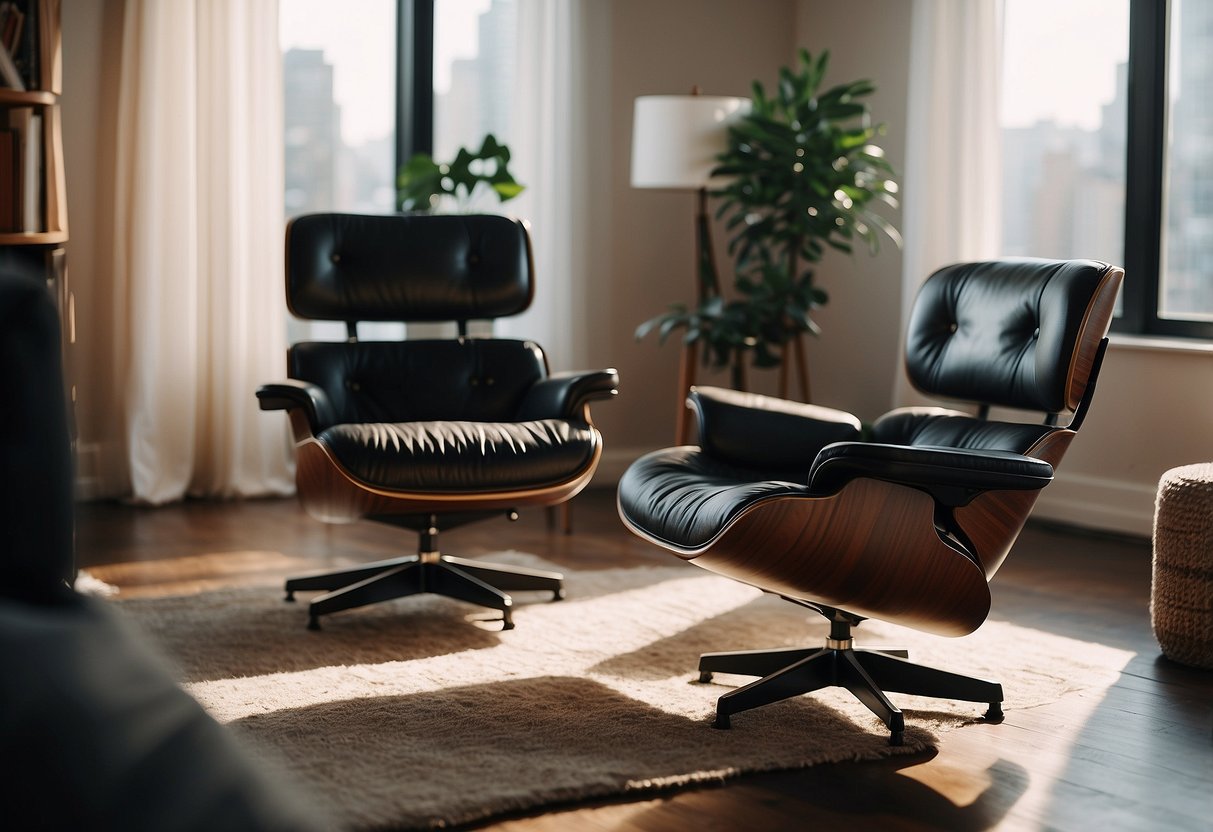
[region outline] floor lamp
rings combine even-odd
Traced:
[[[690,95],[663,95],[641,96],[635,100],[632,147],[631,186],[641,188],[695,191],[697,196],[695,220],[695,255],[696,297],[699,304],[720,294],[719,280],[715,265],[707,209],[707,190],[718,155],[727,148],[727,126],[749,111],[750,101],[744,98],[700,95],[696,87]],[[677,444],[685,444],[689,436],[692,415],[685,405],[686,392],[695,382],[698,359],[697,344],[683,345],[680,359],[675,440]]]

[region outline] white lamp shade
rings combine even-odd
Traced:
[[[750,100],[745,98],[695,95],[653,95],[635,99],[632,150],[631,185],[640,188],[697,189],[708,185],[718,155],[727,148],[727,126],[750,111]]]

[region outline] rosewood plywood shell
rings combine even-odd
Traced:
[[[1088,307],[1078,338],[1068,374],[1067,391],[1067,404],[1070,410],[1077,408],[1086,389],[1100,343],[1106,334],[1115,311],[1116,300],[1124,277],[1124,271],[1117,267],[1109,267],[1098,287]]]
[[[825,497],[782,497],[756,503],[735,520],[709,548],[691,560],[700,567],[778,594],[840,608],[864,617],[876,617],[942,635],[959,636],[974,631],[988,615],[991,600],[985,574],[975,563],[943,541],[933,527],[934,503],[927,493],[867,478],[847,484],[838,494]]]
[[[1023,527],[1040,493],[1034,490],[988,492],[977,497],[966,506],[955,510],[954,517],[973,544],[987,579],[992,578],[1005,559]],[[1057,430],[1042,438],[1025,454],[1048,462],[1056,468],[1075,435],[1072,430]]]

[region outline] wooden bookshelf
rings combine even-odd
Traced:
[[[0,71],[6,64],[10,70],[0,72],[0,246],[58,245],[66,241],[68,232],[59,97],[61,90],[61,61],[60,0],[0,0]]]
[[[60,311],[63,335],[64,376],[68,381],[69,402],[76,399],[70,371],[70,349],[74,341],[73,299],[68,283],[64,243],[69,239],[60,104],[62,87],[61,0],[0,0],[0,98],[0,270],[43,275]]]

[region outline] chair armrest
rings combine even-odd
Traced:
[[[855,416],[839,410],[759,395],[712,387],[694,387],[689,396],[688,405],[697,412],[700,445],[709,456],[728,463],[754,468],[806,471],[811,467],[820,450],[828,444],[859,439],[861,424]]]
[[[1043,488],[1053,480],[1053,467],[1045,461],[1007,451],[966,449],[935,446],[911,446],[874,443],[841,442],[822,449],[810,473],[809,484],[813,491],[824,493],[835,492],[848,482],[861,477],[878,479],[924,490],[941,503],[955,507],[965,505],[979,493],[995,490],[1031,490]]]
[[[583,405],[590,401],[610,398],[616,395],[619,381],[618,373],[614,368],[595,371],[568,371],[554,374],[534,384],[528,391],[519,408],[517,418],[523,421],[550,418],[571,418],[577,416]]]
[[[330,401],[325,391],[315,384],[294,379],[286,380],[261,386],[256,393],[260,408],[265,411],[303,409],[314,435],[335,422],[335,415]]]

